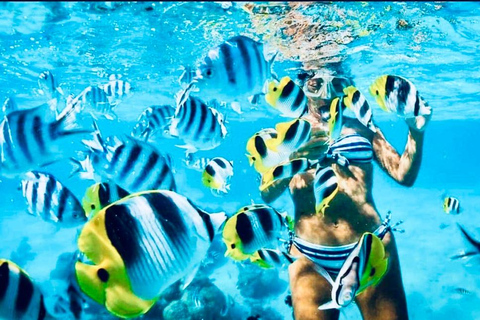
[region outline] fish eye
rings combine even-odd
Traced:
[[[254,157],[252,157],[252,160],[255,161],[257,159]]]
[[[96,206],[93,204],[91,204],[91,209],[94,210],[95,210]]]
[[[207,68],[209,69],[206,69],[205,74],[207,77],[211,77],[213,73],[212,69],[211,68]]]
[[[274,87],[273,90],[275,93],[277,91],[277,87]]]
[[[231,249],[235,249],[236,247],[236,245],[235,244],[231,244]]]
[[[376,95],[379,95],[379,91],[377,89],[376,91]]]

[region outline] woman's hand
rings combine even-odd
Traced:
[[[411,130],[419,132],[423,132],[425,129],[432,116],[433,112],[432,108],[430,107],[429,106],[430,112],[430,114],[426,115],[420,115],[416,117],[412,118],[405,118],[405,120],[407,124]]]

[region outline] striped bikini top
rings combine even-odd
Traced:
[[[345,166],[351,163],[370,163],[373,159],[373,149],[372,145],[369,140],[365,138],[360,135],[355,133],[341,136],[332,143],[329,146],[326,152],[325,151],[325,156],[327,159],[331,159],[335,161],[340,165]]]

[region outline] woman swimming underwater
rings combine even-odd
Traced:
[[[405,119],[409,129],[406,147],[401,156],[386,139],[378,126],[372,131],[356,119],[344,117],[341,132],[342,137],[357,134],[367,139],[365,143],[373,154],[372,160],[352,161],[343,166],[336,162],[330,164],[337,178],[338,191],[324,211],[324,215],[316,213],[314,190],[315,168],[288,178],[277,180],[262,192],[262,199],[269,204],[275,200],[288,188],[295,207],[295,236],[289,253],[298,258],[289,268],[290,287],[295,320],[321,319],[339,319],[339,310],[334,308],[319,311],[320,306],[332,300],[331,292],[332,286],[327,279],[318,272],[319,266],[335,279],[345,261],[365,233],[372,233],[382,240],[388,260],[388,268],[381,281],[375,286],[370,286],[355,298],[364,319],[374,320],[379,319],[408,319],[406,299],[402,281],[398,255],[394,237],[390,229],[383,224],[372,197],[373,161],[377,163],[388,175],[401,185],[410,187],[414,184],[420,168],[425,127],[431,115]],[[326,152],[329,127],[326,120],[329,116],[328,107],[337,93],[343,95],[342,89],[351,84],[348,79],[336,76],[332,73],[324,75],[318,74],[306,82],[304,90],[309,98],[308,112],[303,118],[310,122],[312,129],[312,138],[289,158],[294,159],[302,156],[315,161]]]

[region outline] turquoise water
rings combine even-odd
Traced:
[[[293,10],[310,22],[322,22],[332,38],[320,43],[320,48],[332,46],[328,53],[318,49],[318,60],[341,60],[351,74],[358,88],[366,94],[369,86],[378,76],[385,74],[401,75],[412,81],[433,109],[433,118],[427,128],[423,162],[415,186],[408,188],[397,185],[375,165],[373,195],[379,212],[393,211],[394,219],[403,219],[405,233],[396,235],[410,319],[479,319],[480,256],[451,261],[451,256],[470,248],[454,223],[462,223],[470,233],[480,239],[480,220],[477,209],[480,204],[480,171],[476,139],[480,134],[480,72],[478,44],[480,40],[480,4],[473,2],[324,3]],[[37,3],[1,2],[0,7],[0,100],[12,95],[21,109],[45,104],[45,97],[39,93],[37,80],[40,73],[50,69],[66,93],[79,94],[85,87],[107,82],[109,74],[120,74],[133,85],[134,94],[117,106],[118,121],[98,119],[103,136],[129,134],[141,112],[148,106],[175,103],[174,96],[181,88],[178,82],[183,66],[192,66],[212,48],[233,36],[241,34],[264,41],[268,54],[281,50],[273,69],[280,76],[293,73],[299,66],[298,57],[307,53],[292,48],[285,50],[278,31],[266,15],[251,15],[242,8],[246,3],[234,3],[225,9],[218,3],[83,2]],[[155,139],[156,146],[172,156],[178,193],[186,195],[196,204],[213,212],[222,210],[230,215],[251,202],[262,203],[258,190],[259,180],[244,154],[246,142],[256,131],[286,120],[264,103],[239,115],[229,108],[220,109],[226,115],[228,135],[221,145],[213,150],[197,152],[202,157],[222,156],[234,161],[235,167],[230,192],[224,197],[215,197],[201,184],[201,173],[187,168],[183,165],[184,151],[174,146],[180,142],[174,139]],[[47,296],[54,291],[50,276],[60,254],[75,250],[77,229],[64,229],[27,214],[18,179],[1,178],[0,206],[3,210],[0,222],[0,257],[13,260],[28,272]],[[210,274],[211,281],[223,291],[222,299],[230,297],[230,319],[244,319],[259,314],[261,319],[291,319],[291,309],[283,302],[288,291],[287,272],[260,271],[220,258],[222,264]],[[395,148],[402,153],[406,139],[407,128],[402,119],[383,111],[372,102],[375,121]],[[66,161],[46,166],[45,171],[52,173],[80,199],[92,182],[69,176],[72,166]],[[442,211],[443,192],[459,198],[464,211],[459,215],[447,215]],[[113,319],[94,304],[85,312],[84,319]],[[356,306],[352,304],[342,312],[342,319],[360,319]],[[161,303],[143,318],[161,319],[162,308]],[[291,211],[292,205],[287,197],[277,203],[277,209]],[[78,140],[66,146],[75,156]],[[405,20],[407,27],[399,27],[399,19]]]

